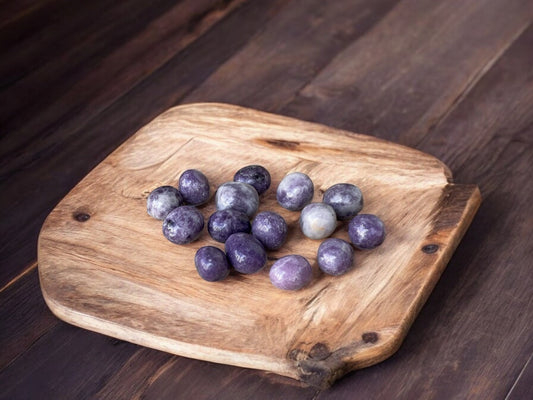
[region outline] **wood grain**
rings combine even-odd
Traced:
[[[92,107],[70,111],[68,96],[54,108],[56,114],[46,116],[48,108],[39,109],[31,118],[16,116],[17,124],[6,131],[0,149],[8,148],[13,144],[21,145],[18,149],[0,161],[0,182],[5,196],[0,196],[0,227],[5,236],[4,244],[0,249],[0,257],[4,263],[0,273],[0,283],[5,284],[18,274],[21,268],[36,259],[36,246],[39,229],[47,215],[70,189],[122,142],[160,113],[173,105],[200,83],[235,52],[274,15],[282,8],[288,0],[246,3],[224,18],[219,10],[215,10],[221,21],[206,33],[187,46],[187,51],[176,54],[162,66],[152,65],[149,71],[143,63],[123,64],[124,60],[118,57],[110,57],[120,64],[115,67],[129,75],[146,77],[132,87],[122,85],[123,95],[111,101],[118,83],[132,81],[122,77],[100,91],[93,92],[93,87],[102,87],[107,77],[89,69],[83,75],[87,80],[79,83],[90,89],[89,93],[77,92],[72,93],[76,99],[87,95],[84,101],[91,102],[95,98],[104,99],[105,103],[93,103]],[[13,195],[18,197],[17,208],[26,212],[19,214],[9,212]],[[6,96],[21,94],[16,88],[6,91]],[[97,60],[91,59],[87,63],[92,64]],[[25,140],[28,135],[35,140]],[[144,36],[142,29],[137,35]],[[26,129],[28,123],[33,129]],[[94,79],[103,76],[104,80]]]
[[[450,184],[451,175],[447,167],[436,159],[418,151],[372,138],[253,110],[221,104],[194,104],[171,109],[143,128],[88,175],[49,215],[39,237],[39,269],[43,294],[51,310],[62,319],[85,328],[147,346],[190,357],[276,372],[318,386],[328,385],[347,371],[377,363],[395,352],[443,270],[479,205],[480,197],[476,186]],[[345,181],[357,183],[365,194],[365,211],[380,215],[388,229],[387,242],[374,251],[357,254],[357,267],[342,279],[321,275],[315,266],[315,283],[296,293],[284,293],[271,287],[266,271],[250,276],[235,276],[220,284],[207,284],[198,277],[192,263],[195,250],[205,244],[218,245],[207,236],[188,246],[174,246],[162,238],[159,224],[145,214],[145,198],[154,187],[175,182],[184,169],[199,168],[209,177],[214,189],[231,178],[238,167],[257,162],[267,166],[273,177],[274,188],[287,172],[298,170],[311,175],[316,187],[315,201],[334,183]],[[277,209],[291,225],[287,246],[271,255],[273,259],[292,253],[304,255],[314,264],[318,242],[304,238],[297,228],[298,214],[279,208],[272,188],[262,199],[262,209]],[[212,203],[202,208],[205,218],[213,211]],[[346,228],[337,230],[335,236],[347,238]]]

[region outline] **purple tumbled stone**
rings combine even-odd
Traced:
[[[147,213],[154,218],[161,220],[165,218],[167,214],[175,208],[183,205],[184,201],[179,191],[175,188],[171,186],[162,186],[153,190],[149,195],[147,199]]]
[[[380,245],[385,240],[385,227],[380,218],[372,214],[360,214],[356,216],[349,222],[348,231],[350,239],[354,246],[360,249],[372,249]]]
[[[194,169],[189,169],[182,173],[179,179],[178,188],[186,203],[190,205],[200,205],[205,203],[209,200],[210,189],[208,179],[201,171]]]
[[[308,285],[312,278],[312,268],[307,259],[299,255],[289,255],[281,258],[274,263],[271,267],[269,274],[270,279],[273,285],[278,288],[284,290],[298,290]]]
[[[287,237],[288,229],[287,223],[282,216],[274,212],[269,211],[265,211],[257,214],[252,223],[252,233],[263,245],[268,250],[278,250],[284,244]]]
[[[263,193],[270,187],[271,181],[271,177],[268,171],[263,166],[257,165],[250,165],[244,167],[237,171],[234,177],[234,181],[239,182],[243,182],[249,184],[255,188],[259,195]]]
[[[312,180],[306,174],[298,172],[293,172],[284,177],[278,186],[276,194],[277,200],[280,205],[285,208],[292,211],[296,211],[300,210],[309,203],[311,202],[314,194],[314,186]]]
[[[212,282],[219,281],[227,277],[229,273],[229,264],[226,256],[224,252],[218,248],[213,246],[206,246],[199,248],[195,255],[195,266],[200,277],[205,280]]]
[[[317,262],[321,270],[325,273],[331,275],[336,275],[336,276],[344,274],[352,268],[354,263],[354,250],[350,243],[338,238],[329,238],[322,242],[318,248],[317,257]]]
[[[265,266],[267,258],[266,251],[260,242],[250,234],[246,233],[234,233],[225,241],[225,251],[230,263],[236,271],[245,274],[251,274],[257,272]]]
[[[249,233],[251,229],[251,225],[248,216],[241,211],[230,209],[216,211],[209,217],[208,224],[208,231],[211,237],[215,240],[224,243],[231,234],[241,232]]]
[[[248,217],[252,217],[256,213],[259,206],[259,196],[256,190],[249,184],[241,182],[227,182],[218,187],[215,197],[215,201],[217,210],[234,209],[245,213]]]
[[[182,206],[174,209],[167,215],[163,223],[163,234],[168,240],[176,244],[187,244],[197,239],[200,235],[204,227],[204,222],[203,215],[193,206]]]
[[[347,220],[352,218],[360,212],[363,207],[363,196],[361,190],[355,185],[347,183],[340,183],[332,186],[325,191],[323,198],[323,202],[333,207],[339,220]]]

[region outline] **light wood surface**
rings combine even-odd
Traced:
[[[399,347],[408,330],[442,272],[480,204],[480,193],[475,185],[453,185],[450,170],[437,159],[419,151],[370,137],[236,106],[208,103],[185,105],[168,110],[136,133],[80,182],[48,216],[39,236],[38,256],[41,287],[48,306],[58,317],[72,324],[121,339],[183,356],[275,372],[317,386],[326,386],[350,370],[372,365],[392,355]],[[213,195],[217,186],[231,179],[237,169],[251,163],[264,165],[272,174],[272,186],[261,198],[260,210],[275,210],[285,217],[290,227],[288,241],[280,251],[272,252],[266,269],[249,276],[233,274],[223,282],[209,283],[198,278],[193,261],[195,251],[204,244],[223,246],[211,239],[205,230],[199,240],[187,246],[175,246],[162,236],[160,222],[146,215],[146,197],[153,188],[165,184],[175,185],[180,174],[191,167],[202,170],[210,180]],[[315,201],[320,201],[323,191],[337,182],[352,182],[362,189],[365,201],[363,212],[378,214],[386,224],[387,237],[383,245],[373,251],[357,251],[354,269],[340,278],[321,275],[316,264],[316,251],[320,242],[305,238],[298,229],[298,213],[285,210],[276,204],[275,189],[285,174],[295,171],[307,173],[315,183]],[[299,292],[284,292],[270,285],[267,269],[277,257],[294,253],[307,257],[315,269],[313,283]],[[347,224],[340,224],[334,236],[347,239]],[[206,219],[214,210],[213,200],[200,209]]]

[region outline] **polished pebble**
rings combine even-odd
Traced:
[[[335,231],[337,224],[337,219],[336,214],[332,207],[324,203],[311,203],[304,207],[300,216],[300,227],[303,234],[312,239],[322,239],[328,237]]]
[[[162,220],[167,216],[167,214],[175,208],[184,204],[183,198],[178,190],[171,186],[162,186],[153,190],[149,195],[147,199],[147,213],[154,218]]]
[[[259,196],[256,190],[249,184],[241,182],[227,182],[218,187],[215,197],[215,202],[217,210],[234,209],[245,213],[248,217],[252,217],[257,212],[259,205]]]

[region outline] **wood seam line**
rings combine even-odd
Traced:
[[[533,358],[533,353],[532,353],[520,371],[518,375],[514,381],[506,396],[504,400],[509,400],[511,395],[521,378]]]
[[[527,22],[521,28],[517,30],[516,34],[490,59],[474,74],[472,79],[467,84],[464,89],[454,100],[446,112],[438,118],[436,122],[428,128],[426,132],[413,146],[415,148],[419,148],[428,135],[432,132],[436,130],[461,103],[468,96],[472,90],[502,57],[507,51],[522,35],[531,25],[531,22]]]
[[[2,287],[0,289],[0,293],[4,292],[6,290],[32,271],[37,268],[38,262],[37,264],[37,260],[35,260],[21,272],[13,278],[7,283]]]
[[[399,1],[387,11],[378,19],[370,26],[366,30],[349,41],[338,50],[335,55],[332,56],[328,62],[327,62],[314,73],[315,74],[302,84],[299,88],[295,90],[291,97],[286,100],[277,110],[271,112],[280,113],[284,114],[282,111],[286,109],[300,94],[304,90],[311,85],[320,74],[324,70],[333,63],[336,58],[350,46],[364,37],[375,28],[375,26],[390,14],[398,5]]]

